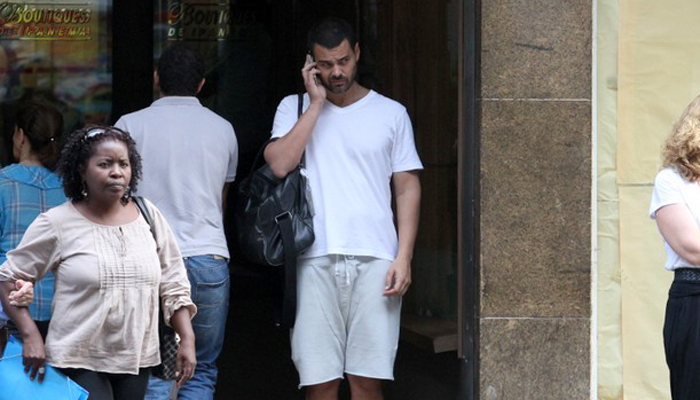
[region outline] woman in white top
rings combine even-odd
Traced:
[[[674,271],[674,280],[669,292],[663,332],[666,359],[670,372],[672,399],[700,399],[700,95],[690,103],[674,126],[664,145],[663,156],[664,169],[658,173],[655,181],[649,213],[652,218],[656,219],[659,230],[664,239],[667,256],[665,266],[667,270]]]
[[[55,274],[55,293],[52,308],[52,319],[45,345],[27,311],[16,307],[6,309],[24,338],[23,358],[31,378],[38,374],[40,380],[45,359],[89,391],[93,399],[143,399],[151,367],[159,365],[158,310],[160,300],[166,320],[181,337],[177,361],[180,386],[191,377],[196,364],[193,333],[190,320],[197,310],[190,298],[190,286],[177,244],[163,216],[151,203],[147,202],[155,230],[154,235],[130,196],[141,176],[141,159],[129,134],[112,127],[92,127],[74,132],[63,149],[58,167],[66,195],[71,200],[42,214],[30,225],[18,247],[8,253],[8,258],[0,271],[0,297],[5,305],[14,281],[22,279],[34,282],[50,270]]]

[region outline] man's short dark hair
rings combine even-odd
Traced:
[[[317,44],[325,48],[330,49],[334,48],[340,45],[345,40],[347,40],[353,52],[356,42],[355,32],[352,26],[346,21],[339,18],[330,17],[324,19],[315,25],[309,30],[307,38],[307,46],[309,51],[313,51],[314,44]]]
[[[200,54],[184,43],[178,42],[167,47],[163,52],[158,62],[157,70],[159,78],[160,89],[163,94],[169,96],[195,96],[199,85],[204,77],[205,71],[204,62]]]

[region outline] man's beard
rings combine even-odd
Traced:
[[[327,80],[321,79],[321,82],[326,89],[330,92],[336,94],[341,94],[347,92],[354,83],[357,71],[357,67],[355,67],[352,72],[350,78],[343,75],[339,78],[345,80],[345,83],[341,86],[336,86],[332,84],[333,79],[330,75]]]

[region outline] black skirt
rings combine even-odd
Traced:
[[[675,280],[671,286],[666,309],[664,326],[663,330],[666,359],[670,371],[671,391],[673,400],[700,400],[700,282],[681,281]]]

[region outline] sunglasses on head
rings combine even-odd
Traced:
[[[82,140],[86,140],[94,138],[108,132],[114,132],[121,135],[127,135],[125,132],[118,128],[114,127],[95,127],[88,130]]]

